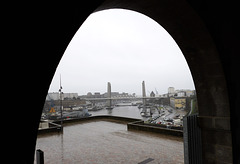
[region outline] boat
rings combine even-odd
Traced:
[[[107,110],[109,110],[113,109],[113,107],[106,107]]]
[[[151,115],[147,113],[142,112],[140,113],[142,117],[153,117]]]
[[[64,113],[62,118],[64,119],[73,118],[82,118],[92,116],[90,115],[93,115],[88,113],[88,109],[86,108],[82,110],[73,111],[71,112]],[[60,116],[59,119],[61,118]]]
[[[95,106],[91,108],[88,108],[88,111],[97,111],[103,109],[103,107],[99,106]]]
[[[147,108],[148,107],[143,106],[143,108],[140,114],[142,117],[152,117],[151,109]],[[149,113],[148,110],[147,109],[149,109]]]

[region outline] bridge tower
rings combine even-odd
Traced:
[[[107,98],[108,98],[107,102],[106,106],[107,104],[107,109],[111,109],[112,107],[111,93],[111,84],[112,83],[108,82],[107,87]]]
[[[146,92],[145,85],[145,81],[143,81],[142,84],[142,93],[143,101],[142,99],[143,103],[143,106],[146,106]]]

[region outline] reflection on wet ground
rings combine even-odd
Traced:
[[[79,163],[90,164],[99,163],[103,164],[110,163],[129,163],[127,164],[145,163],[149,164],[160,163],[169,164],[184,163],[183,154],[183,140],[182,138],[157,134],[131,131],[127,131],[127,127],[126,124],[106,121],[89,121],[82,123],[75,123],[64,127],[63,133],[51,133],[38,135],[36,149],[41,149],[44,153],[44,162],[50,164],[61,163],[65,164],[74,163]]]

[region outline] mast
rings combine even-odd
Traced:
[[[63,125],[63,110],[62,107],[63,109],[62,102],[62,93],[63,95],[62,91],[61,78],[61,73],[60,76],[60,87],[59,91],[60,97],[60,106],[61,120],[61,129]]]

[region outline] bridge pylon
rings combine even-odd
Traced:
[[[142,98],[143,104],[143,106],[146,106],[146,92],[145,85],[145,81],[143,81],[142,84],[142,96],[143,100]]]
[[[107,84],[107,98],[108,98],[107,102],[106,106],[107,104],[107,109],[112,109],[112,105],[111,94],[111,84],[109,81]]]

